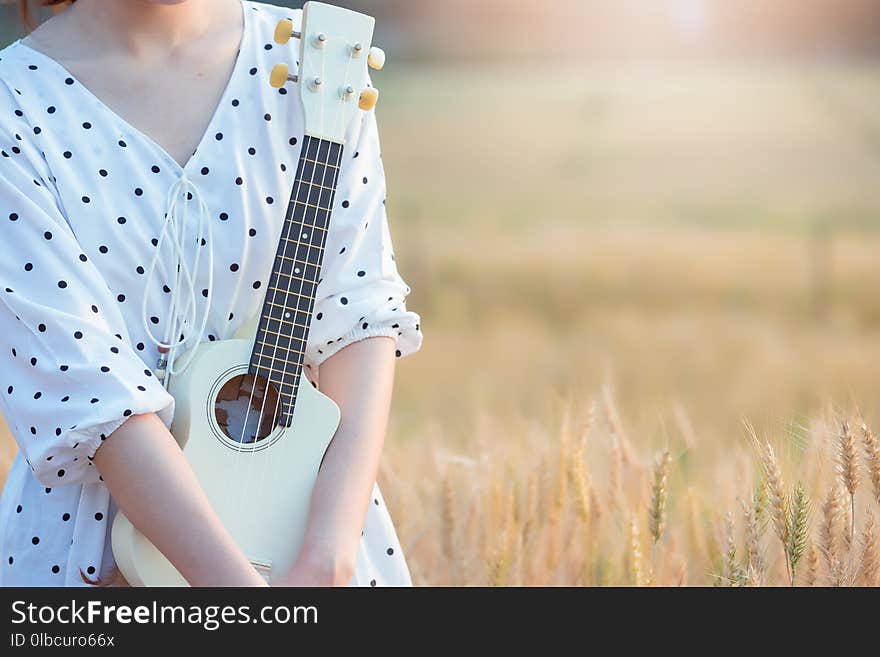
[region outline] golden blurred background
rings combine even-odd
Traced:
[[[680,440],[698,448],[681,489],[721,498],[740,480],[739,453],[748,446],[742,421],[748,419],[796,462],[814,417],[853,412],[876,425],[880,326],[880,5],[874,0],[560,0],[553,2],[434,0],[336,2],[378,16],[377,40],[389,51],[389,66],[373,78],[383,92],[378,112],[389,185],[389,218],[401,272],[413,290],[408,306],[423,315],[424,349],[399,364],[394,410],[381,480],[418,583],[482,583],[498,574],[492,531],[478,532],[488,555],[468,569],[448,534],[465,526],[503,526],[505,492],[511,490],[521,531],[535,464],[554,457],[559,430],[577,434],[602,386],[615,403],[604,406],[611,433],[625,429],[628,443],[645,454]],[[517,583],[571,583],[558,561],[531,572],[520,557]],[[4,43],[19,35],[10,9],[1,6]],[[591,434],[602,457],[617,444]],[[609,466],[600,465],[593,480],[607,480]],[[690,574],[706,572],[700,560]]]

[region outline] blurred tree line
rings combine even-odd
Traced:
[[[521,0],[333,0],[339,4],[377,17],[377,42],[408,58],[435,60],[519,60],[555,54],[570,57],[603,58],[750,56],[822,57],[831,56],[859,57],[880,55],[880,0],[547,0],[540,2]],[[0,0],[0,42],[5,43],[21,35],[13,0]],[[301,0],[276,0],[275,4],[301,7]]]

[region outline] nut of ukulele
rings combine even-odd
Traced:
[[[379,93],[378,89],[371,87],[363,91],[360,96],[358,105],[361,110],[368,111],[372,110],[376,105],[378,101]]]
[[[386,61],[386,54],[381,48],[375,47],[371,47],[368,57],[368,63],[369,67],[375,70],[380,70],[384,68]]]

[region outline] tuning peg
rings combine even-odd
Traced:
[[[275,88],[282,88],[288,81],[293,82],[298,82],[298,76],[289,74],[289,68],[287,64],[277,64],[272,68],[270,76],[270,85]]]
[[[275,27],[274,38],[275,42],[279,44],[287,44],[291,38],[301,38],[301,33],[294,31],[293,22],[289,19],[281,19]]]
[[[373,87],[369,87],[362,92],[360,96],[358,105],[361,110],[368,111],[372,110],[377,105],[379,94],[379,90]]]
[[[375,70],[381,70],[385,66],[386,58],[385,52],[380,47],[372,47],[369,52],[368,59],[368,63],[369,67]]]

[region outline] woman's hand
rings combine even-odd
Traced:
[[[297,561],[288,573],[281,577],[272,581],[272,586],[279,587],[325,587],[348,586],[354,574],[354,568],[348,561],[341,559],[307,555],[303,554]]]

